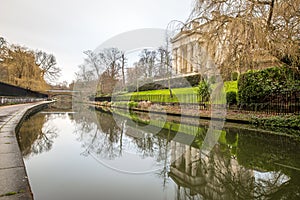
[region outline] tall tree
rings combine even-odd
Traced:
[[[159,55],[159,68],[158,73],[159,71],[159,76],[157,77],[167,77],[168,79],[168,86],[170,94],[170,97],[173,97],[173,95],[170,80],[172,75],[171,66],[171,53],[169,50],[169,42],[168,38],[166,38],[166,42],[165,46],[162,46],[157,50]]]
[[[155,75],[155,70],[156,58],[157,52],[155,50],[151,50],[145,49],[140,53],[140,58],[139,63],[143,66],[144,72],[144,77],[147,78],[153,78]]]
[[[8,79],[8,71],[7,67],[4,66],[3,63],[4,60],[7,55],[7,53],[8,49],[6,40],[2,37],[0,37],[0,80],[3,81],[7,81]]]
[[[85,64],[88,69],[89,67],[91,71],[94,71],[98,80],[100,77],[102,72],[104,71],[103,68],[100,58],[100,56],[99,54],[94,52],[95,51],[88,50],[83,52],[85,53],[83,54],[87,55],[87,58],[85,58],[84,63],[85,61],[84,66]]]
[[[79,71],[75,73],[76,79],[77,81],[84,82],[89,82],[95,79],[94,72],[90,69],[89,69],[87,65],[83,64],[78,66],[79,70]]]
[[[239,1],[227,0],[218,1],[214,0],[195,0],[195,5],[188,22],[184,25],[183,29],[189,30],[193,29],[197,33],[201,35],[201,42],[207,43],[204,46],[208,52],[215,60],[219,65],[228,68],[232,67],[239,70],[242,67],[252,68],[260,60],[268,58],[272,59],[274,58],[291,66],[299,66],[300,54],[300,11],[300,0],[237,0]],[[198,24],[196,28],[193,25]],[[228,71],[232,71],[230,68]]]
[[[1,77],[3,81],[15,85],[34,90],[38,90],[41,91],[46,89],[47,85],[42,76],[41,75],[41,70],[35,62],[35,56],[34,52],[24,47],[17,46],[12,44],[7,50],[7,54],[1,61],[0,65],[3,66],[6,71],[5,77]]]
[[[157,49],[158,62],[157,77],[165,77],[169,76],[169,74],[171,66],[171,54],[167,46],[162,46]]]
[[[7,46],[7,41],[2,37],[0,37],[0,59],[2,60],[5,55],[6,55],[8,47]]]
[[[50,54],[48,54],[45,52],[39,50],[35,53],[35,57],[36,63],[41,69],[41,76],[46,80],[51,81],[57,79],[60,75],[61,70],[57,65],[56,59],[54,55]]]
[[[105,91],[108,93],[112,92],[116,83],[117,83],[120,75],[120,70],[122,70],[122,78],[125,82],[125,69],[126,59],[125,54],[116,48],[107,48],[96,52],[89,50],[83,53],[88,56],[85,59],[83,64],[79,66],[80,70],[76,73],[77,81],[82,82],[91,82],[87,85],[96,84],[97,86],[94,92],[97,94],[102,93]]]
[[[125,70],[126,60],[127,60],[125,56],[125,53],[123,52],[121,52],[121,66],[122,80],[123,88],[125,85]]]
[[[104,65],[105,72],[108,73],[108,77],[109,76],[113,79],[117,79],[119,75],[119,72],[121,68],[121,59],[123,54],[119,49],[115,48],[107,48],[100,52],[99,54],[102,65],[103,67]]]

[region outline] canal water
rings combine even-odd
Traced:
[[[296,131],[283,129],[277,130],[265,130],[243,125],[225,124],[224,128],[218,131],[216,143],[209,149],[202,148],[207,137],[210,122],[201,120],[166,116],[156,116],[145,113],[129,112],[122,110],[116,110],[112,112],[107,110],[88,108],[83,112],[74,112],[70,109],[59,109],[51,107],[32,116],[24,122],[18,133],[19,143],[23,156],[34,197],[38,200],[74,200],[78,199],[93,200],[133,200],[226,199],[300,199],[300,139],[294,136],[300,133]]]

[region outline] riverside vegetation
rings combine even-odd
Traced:
[[[262,70],[251,70],[237,78],[238,80],[224,82],[223,90],[226,94],[226,100],[228,108],[227,113],[227,119],[233,120],[244,121],[261,126],[270,126],[279,127],[300,128],[300,119],[299,115],[291,113],[289,114],[283,114],[260,112],[263,110],[254,110],[254,112],[248,112],[243,110],[243,106],[264,105],[264,107],[271,106],[270,99],[275,97],[279,98],[287,92],[292,91],[299,91],[300,76],[297,70],[284,66],[279,67],[275,67]],[[98,103],[98,105],[102,105],[118,107],[127,107],[130,109],[135,109],[148,110],[150,106],[152,111],[158,111],[162,109],[162,106],[153,106],[158,103],[161,104],[166,111],[175,114],[181,111],[177,104],[179,100],[176,96],[185,95],[198,95],[197,101],[209,105],[209,95],[216,85],[204,80],[200,81],[198,87],[178,88],[171,89],[175,97],[170,97],[169,89],[157,90],[152,90],[126,93],[121,95],[116,95],[116,100],[111,103],[106,102]],[[205,117],[209,117],[210,113],[208,108],[203,111],[200,114]],[[193,115],[194,110],[190,110],[189,114]],[[186,103],[190,103],[188,99]],[[123,101],[118,101],[119,98]]]

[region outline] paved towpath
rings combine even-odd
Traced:
[[[26,172],[25,166],[23,160],[17,140],[15,132],[16,127],[22,119],[24,115],[28,113],[28,111],[41,105],[50,102],[38,102],[40,103],[21,104],[17,105],[5,106],[0,106],[0,200],[15,200],[19,199],[26,200],[32,200],[33,198]]]

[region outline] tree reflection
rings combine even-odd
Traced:
[[[54,115],[37,114],[32,116],[28,120],[24,121],[18,133],[18,137],[19,145],[23,155],[25,158],[31,155],[38,154],[48,151],[52,148],[54,138],[58,137],[57,136],[57,131],[56,127],[50,124],[49,122],[53,119]]]
[[[298,199],[300,192],[300,186],[299,170],[296,166],[300,166],[299,142],[284,137],[280,137],[258,133],[248,130],[244,133],[242,129],[232,128],[227,128],[223,130],[218,144],[213,148],[211,152],[199,151],[205,137],[205,127],[193,127],[189,128],[186,124],[186,130],[195,130],[196,136],[194,142],[190,145],[184,144],[173,140],[175,134],[174,129],[179,126],[172,122],[168,122],[168,126],[163,129],[154,126],[149,123],[149,118],[145,115],[135,121],[131,120],[130,115],[113,115],[107,111],[103,112],[96,112],[96,119],[91,119],[92,111],[88,111],[79,118],[75,119],[77,123],[77,129],[76,133],[80,142],[85,150],[83,153],[86,157],[91,154],[99,158],[112,160],[123,156],[124,152],[129,150],[140,156],[141,159],[148,158],[153,158],[161,169],[157,174],[163,180],[162,184],[165,188],[169,180],[173,180],[178,185],[176,196],[177,199],[288,199]],[[185,150],[177,155],[179,149]],[[140,116],[134,115],[134,119]]]
[[[106,159],[113,160],[123,156],[124,151],[129,152],[133,152],[142,159],[149,158],[154,158],[158,166],[166,165],[167,148],[168,142],[163,138],[158,137],[151,133],[148,129],[144,130],[145,126],[140,123],[137,123],[125,117],[116,115],[114,116],[109,112],[101,110],[103,112],[96,112],[97,121],[93,120],[93,121],[84,116],[91,116],[92,113],[81,114],[81,119],[75,119],[77,122],[76,133],[79,137],[78,138],[81,142],[84,149],[83,155],[87,156],[93,153],[93,155],[101,159]],[[91,128],[90,130],[85,129],[86,125],[85,124]]]
[[[103,158],[107,158],[112,159],[121,155],[122,151],[121,152],[122,146],[122,131],[111,116],[104,112],[97,112],[95,113],[93,109],[86,108],[79,111],[75,116],[76,126],[76,130],[75,134],[78,135],[78,139],[82,144],[82,146],[85,150],[82,155],[88,156],[92,152],[103,157]]]

